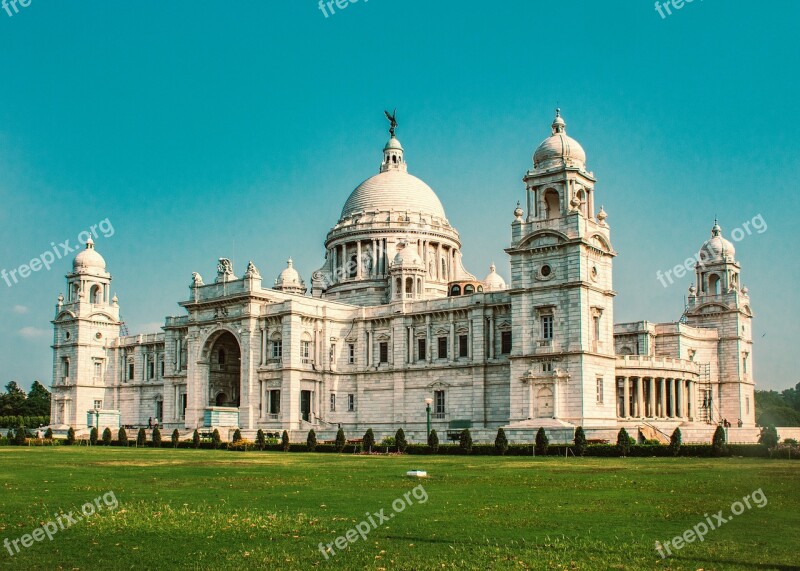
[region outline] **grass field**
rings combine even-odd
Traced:
[[[119,502],[116,509],[98,499],[104,509],[26,548],[11,556],[5,548],[0,555],[0,567],[12,569],[437,569],[706,569],[800,569],[798,534],[800,527],[800,462],[747,459],[615,459],[381,456],[284,453],[235,453],[219,451],[57,447],[59,448],[0,448],[0,539],[15,540],[56,518],[54,514],[72,511],[79,515],[83,504],[104,495]],[[730,518],[732,504],[760,488],[768,500],[764,508],[753,507],[663,560],[654,549],[656,540],[667,541],[721,510]],[[381,508],[393,518],[339,551],[327,561],[317,545],[331,543]],[[430,478],[418,481],[404,476],[412,467],[428,470]],[[403,512],[394,514],[393,500],[407,498]],[[421,484],[416,496],[407,494]]]

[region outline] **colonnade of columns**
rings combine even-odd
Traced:
[[[697,396],[697,383],[688,379],[665,377],[643,376],[617,376],[616,381],[617,407],[617,417],[622,418],[667,418],[692,419],[695,415]]]

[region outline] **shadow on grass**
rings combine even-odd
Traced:
[[[784,564],[754,563],[750,562],[703,558],[691,557],[693,558],[672,556],[668,559],[677,560],[682,560],[689,563],[705,562],[710,565],[732,565],[741,566],[753,569],[759,569],[781,571],[800,571],[800,566],[796,565]]]

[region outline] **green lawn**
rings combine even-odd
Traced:
[[[800,527],[800,462],[751,459],[615,459],[381,456],[104,448],[21,448],[0,447],[0,539],[15,540],[54,519],[55,512],[80,512],[81,505],[111,491],[118,502],[117,510],[105,510],[70,526],[12,556],[2,547],[0,567],[19,569],[594,569],[800,569],[797,538]],[[668,541],[721,509],[729,517],[732,503],[761,488],[769,503],[750,509],[664,560],[654,550],[655,540]],[[366,512],[394,513],[392,502],[421,484],[428,499],[423,504],[411,494],[406,509],[378,527],[326,560],[317,546],[330,543],[366,518]],[[426,469],[431,477],[418,481],[404,476],[408,468]]]

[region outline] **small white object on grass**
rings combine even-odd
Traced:
[[[412,477],[418,477],[423,478],[428,477],[428,475],[426,471],[413,469],[415,470],[409,470],[406,474],[407,476]]]

